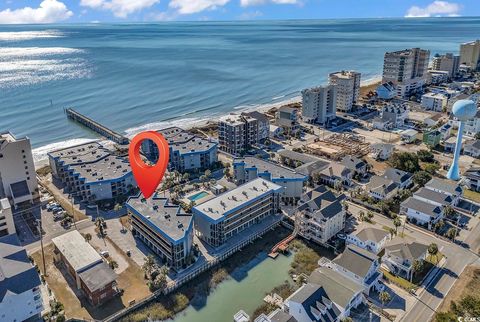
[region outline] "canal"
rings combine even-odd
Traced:
[[[228,322],[233,321],[233,315],[237,312],[242,309],[251,316],[255,309],[262,304],[266,293],[287,280],[291,281],[288,272],[294,257],[292,253],[288,256],[280,255],[275,260],[268,257],[266,253],[261,253],[251,261],[234,270],[229,279],[219,284],[215,290],[206,298],[194,300],[188,308],[178,314],[172,322]]]

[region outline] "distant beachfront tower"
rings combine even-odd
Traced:
[[[336,85],[336,109],[342,112],[350,112],[355,104],[358,100],[360,91],[360,83],[361,75],[359,72],[351,71],[342,71],[329,74],[329,85]]]
[[[460,154],[462,147],[462,140],[465,122],[474,118],[477,112],[477,108],[475,103],[470,100],[459,100],[453,105],[452,112],[459,122],[459,126],[455,150],[453,162],[447,174],[447,178],[453,180],[460,180],[459,165],[458,166]]]

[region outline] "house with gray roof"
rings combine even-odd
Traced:
[[[413,262],[416,260],[422,261],[426,258],[428,246],[417,242],[411,239],[396,237],[385,246],[385,253],[382,259],[382,264],[392,273],[400,276],[409,280],[412,278],[413,270]]]
[[[254,157],[246,157],[242,158],[238,158],[233,160],[233,166],[234,178],[238,184],[243,184],[257,178],[262,178],[284,187],[281,197],[283,202],[288,203],[296,203],[300,198],[303,192],[303,186],[307,181],[308,177],[295,171],[270,161]]]
[[[473,168],[466,171],[463,176],[464,176],[464,181],[467,187],[471,190],[479,192],[480,190],[480,168]]]
[[[425,183],[425,188],[435,191],[454,196],[454,197],[458,197],[463,195],[463,190],[459,183],[454,181],[433,177],[426,185]]]
[[[296,211],[296,217],[299,222],[299,234],[308,240],[311,240],[322,245],[326,245],[329,240],[345,228],[345,210],[342,202],[347,198],[342,194],[338,196],[324,186],[320,186],[304,194],[298,204]]]
[[[298,322],[298,320],[296,319],[291,315],[283,311],[279,308],[278,308],[267,315],[262,313],[261,315],[256,318],[253,322]]]
[[[379,272],[380,264],[379,259],[377,255],[364,249],[350,243],[345,249],[344,252],[339,255],[332,261],[324,261],[322,265],[333,269],[364,286],[364,292],[368,297],[370,291],[374,290],[378,291],[382,289],[383,286],[380,282],[382,275],[380,271]]]
[[[472,141],[467,141],[464,146],[464,154],[467,155],[471,156],[475,158],[479,158],[480,156],[480,140],[470,140]]]
[[[447,194],[433,190],[423,187],[414,193],[413,197],[415,198],[434,205],[443,207],[446,206],[455,206],[458,204],[459,198],[452,195]]]
[[[368,194],[372,197],[378,200],[382,200],[390,198],[394,196],[398,191],[399,187],[397,183],[390,179],[385,177],[373,175],[371,178],[369,183],[365,187]]]
[[[193,218],[192,214],[188,214],[178,205],[171,204],[167,198],[163,198],[157,195],[149,199],[143,198],[140,194],[128,199],[126,206],[131,226],[132,234],[137,237],[156,253],[165,264],[167,266],[177,270],[184,268],[191,263],[192,259],[191,255],[194,235],[193,228]]]
[[[359,175],[364,176],[367,172],[367,163],[363,160],[355,156],[349,155],[345,155],[347,156],[344,156],[340,163],[352,171],[353,175]]]
[[[392,181],[396,184],[397,184],[399,189],[406,189],[410,187],[413,183],[412,178],[414,177],[411,173],[393,168],[387,168],[384,173],[383,177]]]
[[[409,221],[417,224],[427,226],[430,230],[436,222],[443,218],[443,207],[418,199],[414,197],[410,197],[402,202],[400,206],[400,213],[406,215]]]
[[[25,250],[21,245],[19,240],[16,234],[11,234],[0,238],[0,321],[22,321],[30,319],[33,320],[41,319],[41,313],[43,309],[42,299],[40,289],[41,281],[35,268],[31,263]]]
[[[390,234],[385,230],[380,229],[373,227],[367,227],[352,233],[347,236],[346,241],[347,244],[352,244],[371,252],[377,254],[382,250],[385,244],[390,238]]]

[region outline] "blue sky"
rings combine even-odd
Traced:
[[[133,22],[179,20],[204,20],[301,19],[358,18],[401,17],[470,16],[480,16],[480,0],[461,0],[455,1],[433,0],[0,0],[0,23],[35,23],[82,22]]]

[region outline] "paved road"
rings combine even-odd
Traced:
[[[431,234],[419,229],[415,225],[406,224],[404,232],[407,236],[427,245],[433,242],[437,244],[441,252],[445,255],[446,259],[445,265],[429,283],[416,297],[416,302],[407,312],[400,321],[411,322],[420,322],[429,321],[433,316],[436,310],[450,290],[467,265],[474,263],[480,263],[478,255],[470,250],[448,241],[438,238]],[[470,248],[476,250],[480,244],[480,225],[476,225],[465,241],[470,244]],[[376,214],[373,219],[378,225],[393,227],[392,220],[383,216]],[[351,204],[349,210],[355,217],[364,208]],[[402,227],[398,229],[401,231]]]

